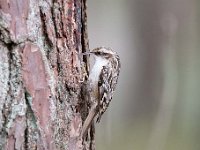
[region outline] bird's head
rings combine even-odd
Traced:
[[[83,55],[94,55],[96,57],[100,57],[105,59],[109,59],[113,57],[117,56],[117,53],[112,50],[111,48],[103,47],[99,47],[92,50],[93,51],[83,53]]]

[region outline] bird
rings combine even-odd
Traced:
[[[94,57],[94,63],[91,70],[90,70],[88,79],[86,84],[87,92],[86,94],[91,104],[88,115],[85,120],[83,124],[82,131],[81,135],[84,137],[85,136],[93,121],[96,116],[96,122],[100,122],[102,116],[107,109],[108,108],[113,96],[114,91],[115,91],[118,80],[119,75],[121,66],[120,59],[119,55],[114,51],[110,48],[104,47],[99,47],[97,48],[96,48],[91,51],[83,53],[83,55],[89,55]]]

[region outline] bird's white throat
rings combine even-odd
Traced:
[[[90,81],[98,82],[100,73],[101,73],[102,67],[106,65],[109,61],[108,60],[98,56],[95,56],[95,58],[94,65],[92,67],[89,78]]]

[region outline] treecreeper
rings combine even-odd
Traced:
[[[111,101],[113,96],[113,91],[114,93],[118,80],[119,74],[121,66],[120,59],[117,53],[110,48],[103,47],[99,47],[89,52],[81,53],[84,55],[89,55],[94,58],[94,65],[93,65],[91,70],[90,70],[88,79],[86,82],[86,94],[91,104],[90,110],[88,115],[83,125],[82,132],[81,134],[83,138],[85,136],[93,121],[97,117],[96,122],[100,122],[101,118],[103,114],[107,109]]]

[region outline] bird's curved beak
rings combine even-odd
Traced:
[[[89,55],[94,54],[92,52],[88,51],[87,52],[81,53],[79,54],[79,58],[83,57],[85,55]]]
[[[80,54],[81,55],[87,55],[94,54],[92,52],[88,51]]]

